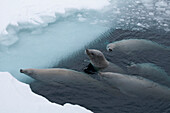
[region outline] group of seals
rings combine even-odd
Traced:
[[[133,64],[130,66],[128,66],[128,69],[127,69],[130,74],[135,74],[134,76],[116,73],[106,72],[107,73],[102,73],[99,75],[103,76],[104,80],[105,81],[109,84],[116,86],[123,92],[131,95],[135,95],[142,96],[142,95],[149,96],[149,95],[152,96],[156,95],[159,96],[170,97],[170,89],[167,87],[162,85],[167,85],[166,84],[165,82],[169,82],[170,80],[170,79],[166,72],[162,69],[154,64],[148,63],[143,63],[141,64]],[[164,46],[152,41],[143,39],[126,39],[118,41],[108,44],[106,48],[106,50],[111,52],[116,51],[122,52],[126,54],[129,54],[136,51],[153,50],[170,50],[170,47],[168,47]],[[156,82],[161,81],[161,85]],[[153,80],[154,78],[154,82]]]
[[[68,69],[57,68],[51,69],[21,69],[20,72],[25,74],[37,80],[39,80],[46,83],[55,84],[59,83],[66,84],[82,85],[89,84],[94,84],[100,87],[104,84],[101,83],[104,83],[110,85],[111,87],[115,87],[119,89],[122,93],[133,96],[142,96],[157,95],[161,95],[170,96],[170,92],[169,88],[165,87],[145,78],[141,77],[133,76],[125,74],[126,73],[122,68],[117,65],[112,63],[107,60],[102,52],[98,50],[94,49],[86,49],[85,51],[89,58],[91,63],[95,70],[99,72],[100,81],[93,78],[87,74]],[[122,51],[142,49],[146,49],[149,48],[149,49],[157,47],[158,48],[164,48],[156,43],[151,43],[151,41],[149,41],[141,39],[131,39],[127,40],[123,40],[118,42],[112,43],[107,45],[107,50],[112,52],[114,48],[115,49]]]

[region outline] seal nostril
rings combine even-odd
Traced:
[[[23,73],[23,71],[24,70],[20,69],[20,73]]]
[[[113,50],[109,48],[109,51],[111,51]]]
[[[88,52],[88,49],[86,49],[86,52]]]

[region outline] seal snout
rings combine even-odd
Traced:
[[[24,72],[23,69],[20,69],[20,73],[23,73]]]
[[[107,49],[109,52],[114,51],[112,49],[108,47]]]
[[[90,54],[89,49],[86,49],[85,51],[88,56]]]
[[[87,49],[84,51],[89,52],[89,50]]]

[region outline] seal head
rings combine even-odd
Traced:
[[[92,49],[86,49],[85,51],[89,58],[91,62],[94,67],[99,69],[106,68],[109,64],[109,63],[106,59],[102,52],[98,50]]]
[[[110,52],[113,51],[113,46],[112,48],[113,44],[108,44],[106,48],[108,52],[109,50]]]
[[[107,50],[107,51],[111,52],[116,48],[116,44],[112,43],[111,43],[109,44],[108,44],[106,48]]]

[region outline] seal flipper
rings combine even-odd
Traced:
[[[83,70],[85,73],[90,74],[96,74],[98,72],[96,70],[90,62],[88,65],[89,66],[86,66]]]

